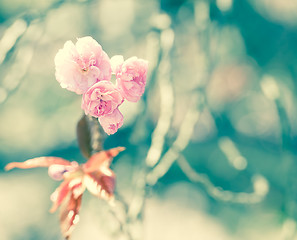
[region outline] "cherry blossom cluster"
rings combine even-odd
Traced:
[[[102,127],[107,134],[114,134],[123,124],[123,116],[118,107],[126,100],[133,102],[139,101],[145,90],[146,80],[148,65],[147,61],[136,57],[132,57],[124,61],[123,56],[117,55],[110,59],[99,43],[88,35],[87,37],[79,38],[75,44],[71,41],[67,41],[62,49],[59,50],[55,58],[56,79],[60,83],[61,87],[78,94],[82,94],[82,102],[81,106],[86,115],[90,115],[97,118]],[[116,83],[111,82],[112,75],[115,75]]]

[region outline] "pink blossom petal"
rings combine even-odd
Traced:
[[[87,89],[93,85],[93,84],[102,80],[110,80],[111,76],[111,69],[110,60],[107,54],[103,51],[101,46],[91,37],[84,37],[78,39],[75,45],[70,41],[67,41],[62,49],[60,49],[55,57],[55,67],[56,71],[55,73],[57,81],[59,82],[62,88],[65,88],[78,94],[82,94],[87,91]]]
[[[104,130],[108,135],[113,134],[123,125],[123,116],[119,110],[117,109],[115,109],[111,114],[105,115],[99,118],[99,121],[101,125]]]
[[[143,94],[145,89],[147,73],[148,66],[148,62],[142,59],[138,59],[137,57],[131,57],[124,62],[119,70],[117,68],[116,77],[117,81],[117,85],[125,99],[132,102],[137,102]]]
[[[95,117],[99,117],[104,116],[110,114],[123,102],[123,98],[121,94],[118,89],[114,86],[112,82],[108,81],[100,81],[89,88],[85,94],[83,94],[81,107],[85,112],[86,115],[90,115]]]

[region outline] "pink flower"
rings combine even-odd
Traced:
[[[118,89],[116,89],[112,82],[108,81],[100,81],[88,89],[86,93],[83,94],[81,107],[85,112],[86,116],[88,114],[97,118],[105,115],[110,114],[123,102],[123,98],[121,94]]]
[[[79,38],[75,46],[71,41],[67,41],[64,45],[63,49],[59,50],[55,57],[56,78],[62,87],[79,94],[86,92],[88,88],[97,82],[104,80],[110,80],[111,76],[111,69],[110,60],[107,54],[103,51],[101,46],[93,38],[88,36],[88,37]]]
[[[112,113],[99,118],[99,122],[104,130],[108,135],[113,134],[123,125],[123,116],[119,110],[120,109],[115,109]]]
[[[122,56],[116,55],[111,60],[112,65],[112,69],[116,75],[117,83],[118,87],[126,100],[133,102],[137,102],[140,98],[144,92],[146,83],[146,79],[148,66],[148,62],[142,59],[138,59],[137,57],[132,57],[124,61]]]

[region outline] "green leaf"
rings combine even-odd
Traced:
[[[79,147],[82,154],[86,159],[89,159],[91,155],[92,150],[91,141],[91,133],[89,127],[87,118],[85,114],[84,113],[82,117],[79,121],[77,125],[77,138]]]

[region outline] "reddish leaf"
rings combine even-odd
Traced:
[[[70,188],[69,189],[69,184],[70,180],[64,180],[60,185],[54,192],[51,196],[51,200],[53,201],[53,205],[51,209],[50,208],[50,212],[55,212],[65,198],[69,192]]]
[[[95,171],[87,174],[86,175],[84,179],[84,182],[88,190],[93,194],[98,197],[108,200],[112,198],[115,186],[115,175],[113,171],[108,168],[103,168],[99,171]]]
[[[79,212],[81,204],[82,194],[77,197],[76,198],[72,192],[68,195],[69,198],[67,202],[61,206],[60,213],[60,223],[61,231],[65,239],[69,239],[75,225],[78,223],[79,219]]]
[[[78,144],[82,154],[87,160],[91,155],[92,148],[91,147],[91,138],[90,131],[88,125],[88,124],[85,113],[79,121],[77,125],[77,134]]]
[[[54,164],[61,165],[71,165],[71,162],[68,161],[62,158],[56,157],[38,157],[40,158],[36,158],[30,159],[24,162],[13,162],[6,165],[5,168],[6,171],[10,170],[14,168],[20,168],[24,169],[40,167],[48,167]]]
[[[84,171],[87,172],[91,172],[99,170],[102,166],[109,167],[110,163],[113,158],[113,157],[117,156],[119,152],[123,151],[126,149],[123,147],[118,147],[116,148],[115,148],[104,151],[99,152],[91,156],[91,157],[84,166]]]
[[[76,197],[82,194],[84,190],[84,187],[82,183],[82,175],[76,175],[74,172],[74,177],[70,176],[68,179],[64,180],[61,184],[54,192],[51,196],[51,200],[53,201],[53,205],[51,209],[50,210],[52,213],[56,211],[57,209],[61,204],[69,192],[71,191],[74,196],[75,197]]]

